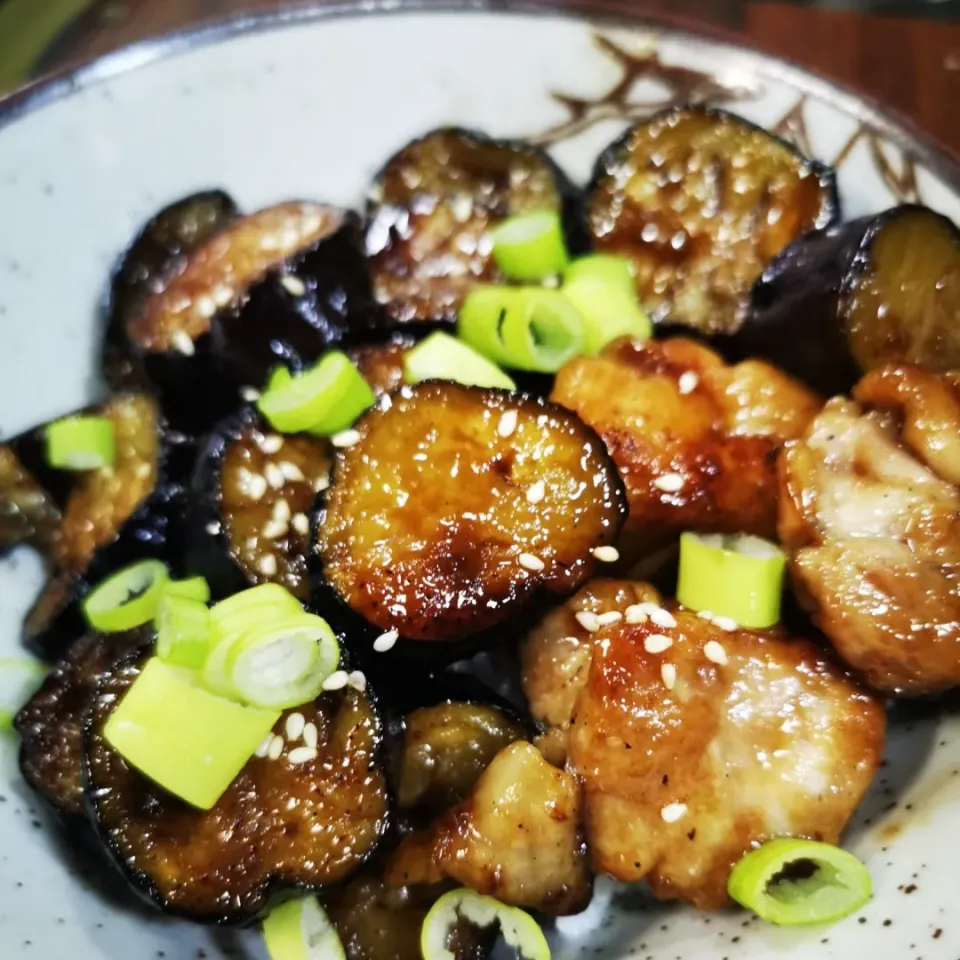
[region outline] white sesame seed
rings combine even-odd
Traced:
[[[251,386],[243,386],[240,390],[241,397],[245,402],[252,403],[259,399],[261,393],[257,389]]]
[[[246,492],[251,499],[256,500],[261,500],[267,489],[267,482],[264,476],[260,474],[251,474],[249,479],[246,484]]]
[[[278,760],[284,748],[284,738],[278,735],[274,735],[268,748],[267,755],[270,760]]]
[[[286,760],[292,765],[298,765],[312,761],[317,758],[317,750],[305,746],[292,749],[287,755]]]
[[[358,670],[349,672],[346,684],[360,692],[366,691],[366,678],[363,672]]]
[[[664,685],[668,690],[673,690],[675,685],[677,674],[676,667],[670,663],[664,663],[661,667],[661,678]]]
[[[288,533],[288,523],[272,519],[266,523],[262,529],[262,536],[267,539],[274,540],[284,536]]]
[[[502,414],[497,427],[497,431],[500,437],[507,438],[511,436],[516,429],[518,418],[518,414],[516,410],[507,410]]]
[[[153,468],[150,463],[142,462],[137,465],[136,468],[135,473],[138,478],[145,478],[150,474]]]
[[[591,633],[597,632],[600,628],[599,619],[596,613],[588,611],[579,611],[574,615],[581,627]]]
[[[693,371],[686,371],[678,378],[678,392],[682,395],[687,395],[693,392],[697,387],[699,380],[698,375]]]
[[[306,287],[302,280],[296,276],[284,275],[280,280],[281,284],[287,292],[296,297],[301,297],[307,292]]]
[[[284,485],[285,481],[284,477],[278,466],[272,462],[268,462],[264,468],[264,475],[267,482],[272,489],[279,489]]]
[[[610,563],[616,562],[619,558],[619,552],[615,547],[608,545],[595,547],[592,551],[594,558],[601,562]]]
[[[661,817],[664,822],[673,823],[679,820],[687,814],[687,805],[679,802],[675,802],[665,805],[661,810]]]
[[[311,722],[307,722],[304,727],[302,734],[304,745],[309,748],[316,750],[318,746],[318,729],[315,723]]]
[[[292,517],[291,524],[297,533],[305,536],[309,531],[309,519],[305,513],[299,512]]]
[[[283,437],[277,434],[269,434],[264,436],[259,440],[258,445],[263,452],[269,454],[276,454],[283,446],[284,442]]]
[[[285,724],[285,736],[288,741],[294,741],[300,738],[303,732],[305,724],[305,718],[301,712],[293,712],[287,718]]]
[[[224,307],[232,301],[234,297],[234,292],[232,288],[225,284],[220,284],[213,290],[211,295],[214,302],[217,307]]]
[[[304,481],[304,475],[297,465],[289,461],[283,461],[279,463],[279,468],[287,481]]]
[[[323,684],[323,690],[328,691],[333,691],[341,689],[348,683],[348,675],[346,671],[341,670],[337,670],[327,677]]]
[[[697,612],[697,616],[705,621],[712,622],[714,616],[713,612],[708,610],[707,610]]]
[[[211,521],[213,522],[207,523],[205,528],[207,533],[211,535],[216,535],[220,533],[220,523],[216,521]]]
[[[354,429],[349,429],[333,435],[330,439],[333,446],[337,448],[348,448],[353,446],[360,441],[361,437],[360,433]]]
[[[703,652],[706,658],[715,664],[724,665],[728,663],[727,655],[723,646],[717,641],[711,640],[704,645]]]
[[[670,648],[673,644],[672,638],[661,634],[651,634],[644,640],[644,648],[648,653],[655,654],[661,653]]]
[[[625,611],[625,622],[630,625],[642,624],[646,622],[648,618],[648,614],[643,608],[643,604],[635,604],[627,607]]]
[[[545,496],[545,483],[542,481],[537,481],[526,490],[526,498],[529,503],[534,504],[541,502]]]
[[[194,310],[196,314],[203,318],[207,319],[213,317],[216,312],[217,308],[216,304],[213,298],[209,296],[200,296],[194,302]]]
[[[291,519],[291,509],[288,502],[285,498],[280,498],[274,504],[272,512],[272,518],[278,521],[286,523]]]
[[[712,619],[712,623],[719,628],[727,632],[733,632],[739,630],[739,625],[736,621],[729,617],[715,615]]]
[[[174,348],[181,353],[187,356],[193,356],[196,351],[194,342],[188,334],[182,330],[175,330],[171,337]]]
[[[618,611],[610,611],[597,615],[597,622],[600,627],[603,627],[611,625],[620,621],[623,617],[622,613]]]
[[[291,227],[287,227],[282,230],[278,237],[281,248],[288,248],[293,246],[297,243],[298,237],[297,231]]]
[[[327,490],[330,484],[330,479],[327,475],[323,477],[319,477],[314,480],[313,487],[314,491],[318,493]]]
[[[265,758],[267,755],[273,740],[273,734],[269,733],[264,739],[258,747],[255,753],[258,758]]]
[[[381,653],[389,651],[396,643],[399,636],[398,631],[394,629],[385,632],[376,638],[373,644],[373,648],[375,652]]]
[[[260,240],[260,247],[264,250],[276,250],[279,246],[279,240],[274,234],[264,234]]]
[[[518,558],[519,564],[525,569],[534,572],[542,571],[545,567],[544,562],[538,557],[529,553],[521,553]]]
[[[258,564],[258,569],[263,576],[271,577],[277,575],[278,566],[276,558],[273,554],[269,553],[261,557]]]
[[[653,481],[653,485],[658,489],[664,492],[673,493],[678,492],[684,485],[684,480],[683,476],[677,473],[665,473],[658,477]]]
[[[673,628],[677,626],[677,621],[666,609],[658,608],[651,611],[649,615],[652,623],[661,628]]]

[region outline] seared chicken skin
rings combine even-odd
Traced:
[[[808,641],[749,631],[727,632],[693,613],[671,606],[668,617],[632,624],[621,621],[596,633],[587,683],[578,696],[569,736],[567,768],[583,782],[586,836],[593,869],[631,883],[645,878],[658,898],[683,900],[701,908],[719,908],[727,903],[726,883],[733,865],[756,844],[778,837],[801,837],[836,843],[881,761],[886,718],[881,703],[852,683]]]
[[[622,553],[633,559],[672,540],[684,530],[731,533],[745,532],[771,538],[776,532],[776,455],[783,442],[799,436],[820,407],[822,401],[806,387],[764,362],[750,360],[730,367],[712,350],[687,339],[640,342],[625,338],[608,345],[599,355],[574,358],[558,372],[550,399],[575,411],[602,436],[626,485],[630,515],[621,537]]]
[[[960,684],[960,418],[960,374],[935,375],[912,365],[893,365],[866,374],[853,391],[854,401],[834,397],[812,423],[802,439],[787,445],[779,464],[781,487],[779,534],[790,555],[791,576],[800,598],[842,657],[876,689],[899,697],[939,692]]]

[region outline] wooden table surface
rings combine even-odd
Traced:
[[[893,107],[960,156],[960,20],[935,16],[939,8],[957,10],[955,3],[916,5],[927,15],[906,17],[870,14],[782,2],[755,2],[751,0],[616,0],[624,10],[679,17],[720,30],[767,51],[781,55],[856,88]],[[274,8],[283,4],[266,0],[99,0],[67,30],[41,60],[44,69],[95,55],[135,39],[200,21],[244,11]]]

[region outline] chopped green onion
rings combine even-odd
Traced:
[[[286,433],[309,431],[324,436],[336,433],[350,426],[362,412],[374,402],[374,394],[369,385],[347,356],[338,350],[326,354],[310,369],[284,383],[281,375],[278,385],[269,387],[257,400],[257,407],[274,429]]]
[[[303,608],[299,601],[287,590],[278,584],[268,583],[243,590],[216,604],[211,610],[211,625],[218,637],[225,637],[242,632],[256,625],[303,612]]]
[[[584,353],[595,353],[608,343],[622,336],[631,336],[638,339],[648,339],[652,333],[652,322],[640,305],[634,290],[624,290],[622,285],[612,283],[605,277],[592,276],[585,272],[564,284],[560,291],[577,309],[583,317],[585,334]]]
[[[514,381],[498,367],[463,342],[442,332],[435,332],[405,354],[404,359],[404,378],[409,383],[416,383],[430,379],[452,380],[462,384],[484,387],[494,387],[512,390],[516,388]]]
[[[211,595],[209,584],[203,576],[197,576],[181,580],[169,580],[164,589],[164,596],[178,596],[198,601],[205,604],[209,602]]]
[[[501,935],[509,946],[524,960],[550,960],[550,950],[542,929],[531,916],[518,908],[507,906],[494,899],[466,888],[461,888],[446,893],[437,900],[426,915],[421,932],[421,952],[424,960],[456,960],[455,954],[449,949],[449,939],[459,922],[465,921],[482,929],[498,924]]]
[[[115,429],[111,419],[95,416],[72,416],[51,423],[45,428],[47,461],[55,468],[71,470],[91,470],[114,464],[115,458]]]
[[[204,664],[210,649],[212,636],[210,612],[204,602],[166,592],[161,600],[156,619],[157,638],[156,653],[164,661],[174,665],[198,669]]]
[[[264,392],[285,386],[292,382],[294,376],[284,364],[278,364],[270,371],[264,388]]]
[[[200,809],[210,809],[232,782],[279,719],[281,711],[250,708],[214,695],[201,687],[191,671],[169,665],[155,657],[147,661],[141,672],[103,726],[105,739],[124,759],[169,792]]]
[[[273,909],[263,924],[264,939],[270,960],[346,960],[345,951],[335,928],[315,896],[309,896],[302,899],[289,901]]]
[[[801,839],[777,839],[766,843],[747,854],[735,865],[728,881],[728,892],[732,899],[770,923],[782,925],[821,924],[840,920],[866,904],[872,896],[872,882],[866,866],[849,852],[828,844]]]
[[[565,270],[563,276],[564,286],[585,279],[600,281],[609,286],[636,297],[636,283],[633,265],[629,258],[608,254],[593,254],[573,260]]]
[[[532,282],[556,275],[563,271],[569,260],[565,244],[560,214],[553,209],[520,214],[510,217],[491,230],[490,234],[493,244],[493,257],[500,268],[508,278],[519,281]]]
[[[677,599],[683,605],[697,612],[708,612],[731,619],[741,626],[754,629],[769,627],[779,621],[782,588],[785,568],[785,555],[776,545],[760,538],[747,535],[701,535],[687,532],[681,535]]]
[[[160,561],[146,560],[124,568],[100,583],[87,595],[82,604],[83,612],[88,622],[94,629],[104,632],[118,632],[134,628],[150,621],[155,617],[160,601],[169,578],[166,566]]]
[[[45,665],[28,658],[0,658],[0,730],[5,730],[10,728],[16,715],[24,704],[36,692],[47,672]]]
[[[583,351],[585,338],[583,318],[570,301],[558,291],[537,287],[520,288],[481,286],[470,293],[460,311],[457,330],[462,340],[499,365],[522,370],[549,373],[555,372],[570,359]]]

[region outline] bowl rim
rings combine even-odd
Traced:
[[[491,13],[518,16],[537,15],[579,21],[607,29],[642,28],[734,55],[751,67],[849,115],[907,153],[960,194],[960,158],[898,110],[846,84],[822,76],[785,58],[748,44],[732,33],[681,15],[642,12],[632,9],[630,0],[388,0],[309,0],[294,4],[212,18],[125,45],[94,58],[54,71],[0,96],[0,133],[19,119],[72,94],[166,58],[237,37],[323,21],[361,16],[427,13]]]

